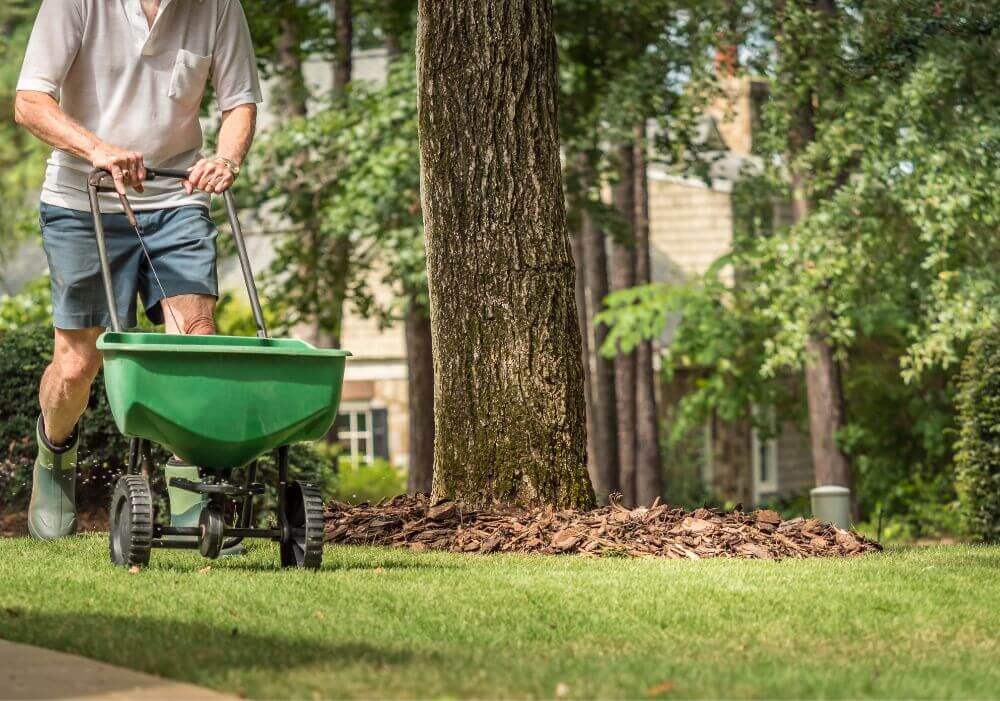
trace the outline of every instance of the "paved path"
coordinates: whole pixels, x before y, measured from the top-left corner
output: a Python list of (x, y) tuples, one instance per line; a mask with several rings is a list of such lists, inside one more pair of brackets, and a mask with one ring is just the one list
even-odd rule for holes
[(78, 656), (0, 640), (0, 700), (15, 700), (63, 699), (161, 701), (182, 699), (196, 701), (222, 701), (236, 698), (188, 684), (181, 683), (117, 667)]

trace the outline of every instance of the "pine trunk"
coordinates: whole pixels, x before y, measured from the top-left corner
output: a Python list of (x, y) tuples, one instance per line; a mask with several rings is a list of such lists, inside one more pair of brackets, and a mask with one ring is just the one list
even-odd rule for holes
[[(638, 492), (637, 476), (636, 351), (619, 353), (614, 360), (617, 421), (617, 436), (620, 476), (620, 489), (624, 506), (633, 506), (637, 504)], [(626, 289), (636, 285), (636, 251), (633, 225), (635, 209), (633, 147), (629, 144), (618, 148), (619, 179), (613, 187), (612, 194), (614, 206), (628, 225), (627, 231), (612, 246), (610, 265), (610, 280), (612, 290)]]
[(580, 333), (574, 299), (575, 276), (566, 229), (556, 105), (558, 91), (551, 0), (468, 0), (460, 3), (420, 0), (417, 44), (419, 125), (423, 199), (435, 375), (435, 437), (434, 494), (479, 506), (501, 503), (590, 508), (595, 496), (586, 472), (585, 407)]
[(588, 333), (588, 345), (592, 350), (588, 358), (592, 368), (592, 398), (594, 462), (594, 486), (599, 502), (605, 505), (609, 495), (620, 490), (614, 362), (600, 353), (608, 332), (606, 325), (594, 323), (593, 317), (602, 310), (609, 290), (606, 236), (590, 215), (584, 210), (581, 214), (581, 231), (584, 265), (583, 272), (586, 278), (588, 321), (583, 327)]
[[(852, 469), (848, 458), (837, 442), (838, 433), (846, 424), (845, 400), (841, 372), (835, 357), (833, 348), (822, 329), (827, 319), (821, 314), (814, 322), (814, 327), (806, 343), (806, 360), (805, 377), (809, 414), (811, 450), (816, 485), (836, 485), (852, 488)], [(793, 104), (788, 139), (791, 162), (811, 144), (815, 137), (814, 101), (818, 98), (813, 89), (796, 91), (800, 96), (797, 104)], [(792, 170), (791, 179), (793, 220), (797, 222), (807, 217), (813, 206), (810, 196), (810, 173)], [(779, 19), (777, 50), (795, 56), (808, 52), (808, 48), (796, 44), (797, 36), (783, 32)], [(831, 16), (836, 9), (830, 0), (814, 0), (813, 5), (822, 15)], [(784, 78), (792, 84), (801, 84), (803, 76), (786, 74)], [(778, 4), (779, 18), (785, 5)]]
[[(332, 321), (324, 334), (329, 347), (341, 348), (350, 264), (351, 242), (346, 236), (340, 235), (332, 242), (327, 255), (332, 282), (329, 301)], [(343, 96), (352, 80), (353, 24), (352, 0), (332, 0), (335, 28), (336, 44), (333, 71), (333, 92), (335, 96)]]
[(432, 487), (434, 446), (434, 381), (431, 330), (429, 314), (424, 306), (412, 303), (405, 322), (408, 380), (409, 438), (408, 493), (430, 493)]
[(598, 480), (596, 456), (596, 448), (594, 442), (595, 433), (593, 403), (593, 387), (588, 336), (588, 318), (585, 277), (583, 270), (584, 264), (582, 234), (578, 224), (570, 235), (571, 251), (576, 272), (575, 291), (578, 324), (581, 331), (581, 361), (584, 372), (584, 388), (586, 415), (587, 445), (587, 468), (592, 484), (597, 485)]
[[(651, 341), (644, 341), (636, 348), (636, 423), (637, 465), (636, 498), (637, 504), (649, 506), (657, 497), (663, 497), (662, 461), (659, 442), (659, 420), (655, 394), (656, 378), (653, 361), (653, 346)], [(646, 152), (647, 144), (644, 125), (638, 125), (635, 131), (635, 142), (633, 154), (634, 170), (636, 267), (636, 285), (645, 285), (651, 282), (648, 175), (646, 164)]]

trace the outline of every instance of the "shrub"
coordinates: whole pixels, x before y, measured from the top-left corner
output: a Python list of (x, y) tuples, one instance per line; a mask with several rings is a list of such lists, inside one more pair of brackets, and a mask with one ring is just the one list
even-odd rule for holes
[(341, 458), (339, 462), (337, 487), (333, 497), (339, 500), (356, 504), (368, 502), (373, 503), (385, 498), (390, 498), (406, 491), (403, 471), (386, 461), (376, 460), (370, 464), (360, 464), (356, 466), (347, 458)]
[(961, 428), (958, 446), (959, 489), (969, 529), (975, 537), (988, 542), (1000, 542), (1000, 329), (996, 329), (977, 339), (972, 345), (963, 368), (961, 389), (958, 402)]
[[(35, 456), (35, 425), (38, 415), (38, 385), (52, 352), (52, 329), (46, 326), (27, 326), (0, 332), (0, 511), (24, 508), (30, 495), (31, 471)], [(118, 432), (106, 400), (102, 375), (98, 375), (92, 390), (88, 408), (80, 424), (81, 442), (77, 492), (79, 506), (103, 506), (107, 504), (116, 478), (127, 466), (128, 440)], [(337, 483), (331, 459), (307, 444), (292, 446), (290, 460), (292, 477), (316, 482), (326, 495), (332, 494)], [(258, 479), (268, 484), (276, 484), (276, 470), (273, 459), (269, 456), (260, 461)], [(153, 457), (160, 465), (168, 458), (168, 454), (156, 445)], [(273, 497), (266, 500), (262, 508), (273, 501)]]

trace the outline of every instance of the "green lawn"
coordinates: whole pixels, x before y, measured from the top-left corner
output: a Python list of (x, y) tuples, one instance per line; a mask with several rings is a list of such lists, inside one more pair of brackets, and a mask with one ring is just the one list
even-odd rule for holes
[(154, 551), (152, 567), (135, 575), (110, 567), (104, 536), (82, 536), (55, 544), (0, 539), (0, 637), (76, 653), (149, 672), (254, 697), (753, 697), (999, 698), (1000, 689), (1000, 548), (956, 546), (903, 550), (858, 559), (766, 562), (724, 561), (587, 560), (573, 557), (467, 556), (342, 547), (329, 548), (320, 573), (278, 571), (273, 547), (258, 545), (245, 557), (211, 564), (189, 553)]

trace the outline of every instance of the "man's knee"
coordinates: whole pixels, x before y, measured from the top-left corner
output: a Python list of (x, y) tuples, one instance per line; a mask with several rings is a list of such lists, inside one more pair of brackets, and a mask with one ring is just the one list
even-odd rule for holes
[(188, 335), (211, 335), (215, 334), (214, 314), (216, 302), (215, 297), (208, 295), (193, 294), (189, 295), (181, 295), (164, 300), (170, 309), (167, 316), (167, 320), (176, 324), (180, 327), (178, 332)]
[(101, 355), (96, 351), (92, 354), (66, 354), (53, 360), (52, 365), (63, 383), (76, 388), (90, 387), (101, 367)]

